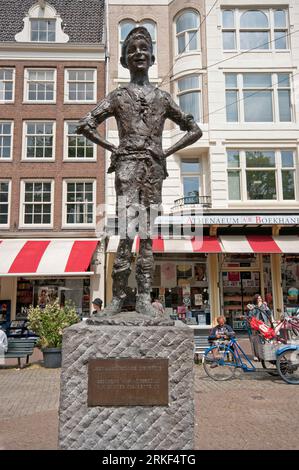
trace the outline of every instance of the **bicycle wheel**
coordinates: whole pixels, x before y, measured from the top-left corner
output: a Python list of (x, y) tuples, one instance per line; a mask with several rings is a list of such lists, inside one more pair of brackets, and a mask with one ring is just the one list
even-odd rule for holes
[(228, 346), (224, 345), (215, 345), (207, 350), (203, 357), (203, 366), (205, 371), (208, 376), (214, 380), (219, 381), (223, 381), (231, 379), (234, 375), (236, 370), (237, 364), (236, 359), (232, 350)]
[(299, 349), (293, 350), (289, 349), (284, 352), (277, 357), (277, 369), (280, 376), (284, 381), (290, 384), (299, 384)]

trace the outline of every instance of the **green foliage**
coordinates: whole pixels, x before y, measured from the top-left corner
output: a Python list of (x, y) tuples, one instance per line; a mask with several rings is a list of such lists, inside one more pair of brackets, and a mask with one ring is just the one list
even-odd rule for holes
[(31, 306), (28, 314), (29, 328), (39, 336), (39, 346), (43, 348), (50, 348), (61, 347), (62, 343), (62, 337), (63, 329), (79, 321), (79, 318), (74, 307), (71, 303), (66, 303), (64, 307), (60, 307), (58, 300), (55, 300), (54, 302), (47, 304), (45, 308), (35, 307)]

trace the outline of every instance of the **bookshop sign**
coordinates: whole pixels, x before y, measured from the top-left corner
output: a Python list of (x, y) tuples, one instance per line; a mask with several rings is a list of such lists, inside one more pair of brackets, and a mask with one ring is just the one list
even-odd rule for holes
[(196, 215), (177, 215), (175, 216), (161, 216), (156, 218), (155, 223), (157, 225), (208, 225), (299, 225), (299, 215), (208, 215), (204, 216)]

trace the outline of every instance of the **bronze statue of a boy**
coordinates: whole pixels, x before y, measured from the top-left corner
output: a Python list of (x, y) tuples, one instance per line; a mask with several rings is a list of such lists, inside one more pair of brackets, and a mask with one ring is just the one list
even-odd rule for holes
[[(145, 27), (136, 27), (127, 36), (122, 46), (121, 65), (129, 69), (131, 79), (128, 85), (114, 90), (80, 121), (77, 132), (99, 145), (112, 152), (111, 163), (108, 172), (115, 172), (115, 184), (116, 196), (125, 198), (125, 204), (127, 212), (127, 227), (135, 216), (135, 210), (128, 210), (140, 206), (149, 211), (150, 205), (161, 205), (162, 184), (167, 175), (166, 166), (166, 157), (195, 142), (203, 135), (192, 116), (183, 113), (168, 93), (149, 84), (148, 70), (154, 63), (153, 48), (150, 34)], [(152, 241), (148, 223), (145, 237), (140, 239), (140, 248), (136, 265), (137, 296), (136, 301), (136, 312), (154, 316), (155, 311), (151, 305), (151, 296), (152, 274), (154, 265), (152, 249)], [(127, 233), (125, 238), (120, 240), (113, 268), (113, 296), (111, 304), (103, 311), (103, 315), (113, 315), (120, 312), (125, 298), (128, 279), (131, 269), (133, 239)], [(187, 132), (178, 142), (164, 152), (162, 148), (162, 137), (164, 124), (167, 117), (179, 125), (180, 129)], [(116, 119), (119, 136), (119, 144), (118, 148), (100, 136), (97, 130), (97, 126), (112, 115)]]

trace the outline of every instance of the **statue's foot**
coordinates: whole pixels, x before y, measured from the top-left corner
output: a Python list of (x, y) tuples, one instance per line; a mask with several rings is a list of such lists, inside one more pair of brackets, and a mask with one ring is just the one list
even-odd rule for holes
[(152, 306), (150, 296), (147, 294), (139, 294), (138, 296), (137, 294), (136, 304), (135, 308), (136, 312), (142, 314), (154, 317), (157, 316), (157, 310)]
[(116, 315), (117, 314), (121, 313), (122, 306), (124, 301), (124, 299), (120, 299), (116, 297), (113, 297), (111, 303), (103, 310), (101, 314), (95, 316), (99, 318)]

